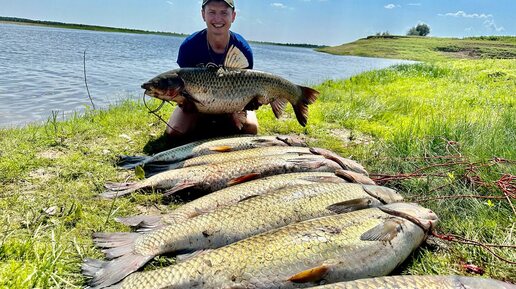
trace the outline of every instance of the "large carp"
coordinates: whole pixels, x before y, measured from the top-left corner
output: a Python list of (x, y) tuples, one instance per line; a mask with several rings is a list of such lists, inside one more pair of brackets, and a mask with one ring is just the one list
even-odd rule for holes
[[(327, 216), (293, 224), (245, 239), (221, 248), (205, 252), (177, 264), (161, 269), (133, 274), (113, 288), (165, 289), (194, 288), (214, 289), (219, 288), (251, 288), (255, 289), (276, 288), (302, 288), (320, 284), (352, 280), (369, 277), (385, 276), (400, 264), (420, 245), (437, 221), (437, 216), (431, 211), (414, 204), (396, 203), (379, 207), (355, 211), (350, 213)], [(104, 262), (96, 261), (83, 266), (84, 273), (95, 278), (91, 285), (95, 288), (102, 288), (116, 282), (119, 270), (107, 271)]]
[(249, 149), (253, 148), (273, 146), (307, 146), (302, 139), (292, 136), (254, 136), (245, 135), (241, 136), (229, 137), (211, 139), (192, 142), (184, 145), (161, 152), (151, 156), (122, 156), (118, 161), (117, 165), (128, 170), (137, 166), (143, 166), (150, 163), (159, 163), (163, 162), (170, 163), (182, 161), (194, 157), (211, 154)]
[(275, 116), (279, 118), (283, 112), (288, 101), (292, 104), (298, 122), (303, 126), (307, 124), (308, 106), (317, 99), (318, 92), (310, 88), (297, 85), (283, 78), (269, 73), (242, 68), (248, 67), (247, 59), (238, 48), (232, 46), (228, 51), (223, 67), (217, 68), (180, 68), (160, 74), (142, 85), (145, 90), (145, 94), (163, 100), (177, 102), (181, 106), (188, 110), (211, 114), (236, 113), (248, 110), (255, 110), (261, 105), (270, 103)]
[(94, 234), (94, 243), (103, 249), (107, 257), (114, 260), (107, 263), (101, 271), (102, 273), (91, 282), (95, 284), (105, 276), (112, 274), (124, 277), (138, 268), (157, 255), (173, 252), (184, 252), (216, 248), (224, 246), (254, 235), (301, 221), (324, 216), (379, 206), (383, 204), (402, 201), (403, 199), (396, 191), (383, 187), (344, 183), (337, 184), (329, 183), (318, 183), (314, 184), (291, 186), (269, 194), (254, 197), (233, 205), (188, 220), (184, 222), (164, 227), (146, 234), (130, 233), (100, 233)]
[(100, 196), (107, 198), (111, 198), (128, 194), (140, 189), (157, 189), (164, 190), (167, 195), (186, 189), (193, 189), (205, 192), (212, 192), (232, 185), (267, 176), (293, 172), (317, 171), (332, 172), (341, 169), (363, 172), (363, 167), (357, 163), (351, 160), (343, 158), (333, 153), (326, 151), (321, 151), (321, 155), (301, 155), (293, 153), (274, 156), (249, 158), (238, 161), (231, 161), (214, 164), (189, 167), (162, 172), (151, 177), (137, 182), (121, 183), (107, 183), (105, 188), (109, 189)]
[(314, 287), (309, 287), (313, 289), (370, 289), (374, 288), (383, 289), (516, 289), (516, 286), (511, 284), (492, 279), (474, 277), (454, 276), (416, 276), (404, 275), (402, 276), (392, 276), (386, 277), (370, 278), (353, 281), (336, 283)]
[(342, 170), (338, 170), (334, 173), (326, 172), (307, 172), (282, 174), (263, 178), (235, 185), (212, 193), (189, 202), (177, 208), (168, 214), (160, 215), (141, 215), (122, 218), (117, 218), (116, 220), (126, 225), (138, 227), (140, 231), (146, 231), (167, 225), (183, 222), (188, 219), (234, 204), (253, 196), (262, 195), (288, 186), (321, 182), (326, 182), (339, 183), (350, 182), (371, 185), (375, 184), (371, 179), (361, 174), (349, 171)]
[(219, 163), (233, 161), (237, 161), (249, 158), (271, 156), (292, 153), (303, 155), (308, 155), (312, 154), (317, 155), (323, 155), (333, 160), (338, 163), (343, 167), (353, 168), (353, 170), (364, 175), (368, 175), (367, 171), (357, 163), (348, 159), (342, 158), (335, 153), (325, 149), (319, 148), (298, 147), (286, 146), (269, 146), (263, 147), (235, 151), (222, 154), (214, 154), (204, 155), (178, 162), (170, 163), (149, 163), (143, 167), (146, 176), (151, 176), (168, 170), (193, 166), (214, 164)]

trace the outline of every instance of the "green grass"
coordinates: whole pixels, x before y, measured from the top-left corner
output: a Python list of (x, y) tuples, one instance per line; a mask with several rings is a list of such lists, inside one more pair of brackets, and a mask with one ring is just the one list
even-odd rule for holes
[(316, 50), (328, 53), (343, 55), (350, 55), (415, 60), (431, 62), (438, 60), (461, 59), (516, 59), (516, 37), (512, 36), (499, 36), (468, 38), (463, 39), (409, 36), (371, 36), (354, 42), (332, 47), (321, 48)]
[[(494, 157), (516, 161), (516, 63), (512, 60), (487, 60), (442, 61), (399, 66), (365, 73), (345, 80), (324, 82), (316, 87), (321, 93), (319, 100), (310, 107), (309, 124), (305, 129), (298, 125), (290, 107), (284, 119), (276, 120), (268, 106), (258, 110), (262, 134), (305, 133), (311, 145), (324, 147), (353, 158), (365, 165), (372, 175), (410, 173), (422, 167), (445, 162), (436, 157), (460, 154), (461, 160), (478, 163), (475, 172), (463, 165), (428, 168), (425, 173), (443, 175), (386, 182), (387, 186), (398, 189), (407, 199), (472, 194), (503, 196), (497, 186), (477, 186), (465, 176), (479, 175), (485, 183), (493, 183), (504, 174), (516, 175), (516, 163), (492, 163)], [(147, 153), (164, 144), (161, 137), (164, 126), (138, 102), (126, 101), (105, 111), (87, 111), (83, 116), (76, 115), (64, 120), (52, 114), (46, 124), (0, 130), (0, 288), (79, 288), (85, 284), (79, 270), (82, 259), (88, 257), (99, 258), (103, 255), (92, 246), (91, 233), (99, 231), (125, 231), (129, 229), (113, 221), (115, 217), (155, 211), (156, 207), (165, 212), (173, 207), (164, 205), (159, 194), (134, 194), (130, 197), (109, 201), (96, 198), (107, 181), (119, 181), (134, 177), (132, 173), (116, 170), (114, 163), (117, 155)], [(514, 223), (516, 218), (506, 200), (482, 200), (461, 198), (454, 200), (437, 200), (421, 202), (440, 216), (439, 232), (452, 233), (481, 242), (514, 245)], [(515, 282), (515, 267), (496, 258), (480, 247), (439, 241), (437, 245), (424, 245), (397, 271), (409, 274), (452, 274), (469, 275), (461, 265), (468, 262), (486, 269), (485, 276)], [(515, 250), (494, 248), (496, 253), (512, 261), (516, 260)], [(169, 263), (167, 259), (159, 258), (150, 265), (154, 267)], [(171, 106), (159, 113), (165, 118), (171, 113)]]

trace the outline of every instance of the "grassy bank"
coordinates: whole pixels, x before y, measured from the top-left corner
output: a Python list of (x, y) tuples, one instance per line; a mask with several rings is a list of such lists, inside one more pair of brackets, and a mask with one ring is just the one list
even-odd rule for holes
[(433, 61), (455, 59), (516, 59), (516, 37), (512, 36), (503, 36), (481, 37), (460, 39), (454, 38), (421, 37), (413, 36), (371, 36), (354, 42), (332, 47), (320, 48), (318, 51), (341, 55), (351, 55), (413, 60), (426, 61)]
[[(360, 161), (381, 183), (399, 190), (409, 201), (427, 198), (468, 195), (503, 197), (502, 191), (494, 183), (506, 174), (516, 175), (516, 97), (516, 63), (512, 60), (464, 60), (399, 66), (393, 68), (365, 73), (347, 80), (324, 82), (316, 87), (321, 93), (319, 100), (310, 107), (309, 125), (304, 129), (298, 125), (290, 108), (285, 119), (275, 120), (269, 105), (258, 111), (262, 134), (304, 133), (311, 145), (328, 148)], [(85, 285), (79, 269), (83, 258), (103, 256), (100, 252), (92, 247), (91, 233), (101, 231), (128, 231), (114, 221), (115, 217), (143, 213), (168, 212), (176, 205), (166, 206), (159, 194), (137, 194), (111, 201), (96, 198), (107, 181), (120, 181), (134, 177), (131, 173), (117, 170), (113, 164), (117, 155), (150, 153), (164, 144), (160, 137), (164, 126), (139, 103), (128, 101), (104, 111), (90, 111), (63, 121), (54, 115), (45, 125), (33, 125), (18, 129), (0, 130), (0, 288), (78, 288)], [(506, 199), (486, 199), (459, 198), (420, 201), (441, 216), (438, 232), (455, 234), (483, 243), (514, 245), (514, 225), (516, 217)], [(432, 239), (430, 244), (417, 251), (398, 271), (407, 274), (468, 274), (465, 264), (472, 264), (485, 270), (484, 276), (515, 282), (515, 267), (499, 259), (480, 247)], [(494, 252), (509, 260), (516, 260), (515, 249), (493, 248)], [(153, 260), (150, 269), (172, 262), (166, 256)], [(159, 113), (166, 118), (172, 109), (168, 107)], [(412, 175), (403, 179), (400, 174)]]

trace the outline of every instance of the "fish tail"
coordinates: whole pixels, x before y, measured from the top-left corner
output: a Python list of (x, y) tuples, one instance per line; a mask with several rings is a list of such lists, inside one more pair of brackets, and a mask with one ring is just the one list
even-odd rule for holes
[(132, 252), (134, 243), (137, 238), (141, 236), (141, 234), (135, 233), (120, 232), (116, 233), (104, 233), (101, 232), (93, 234), (93, 241), (96, 247), (103, 248), (103, 252), (106, 253), (106, 258), (111, 259), (116, 258)]
[(296, 117), (298, 121), (303, 127), (306, 126), (307, 122), (308, 112), (308, 105), (314, 103), (316, 100), (319, 93), (319, 92), (311, 88), (302, 86), (299, 86), (301, 90), (301, 97), (296, 104), (293, 105), (293, 107)]
[(184, 162), (156, 162), (152, 163), (148, 163), (143, 167), (145, 174), (146, 177), (150, 177), (159, 173), (170, 170), (174, 169), (181, 168), (184, 166)]
[(114, 260), (109, 261), (105, 261), (90, 259), (86, 259), (81, 267), (83, 274), (87, 277), (91, 278), (88, 283), (90, 289), (111, 288), (119, 288), (118, 285), (110, 286), (119, 282), (129, 275), (137, 270), (154, 257), (152, 256), (145, 256), (134, 254), (128, 254)]
[(147, 161), (148, 157), (144, 156), (120, 156), (115, 164), (119, 167), (125, 169), (134, 169), (136, 166), (144, 164), (145, 161)]
[(118, 217), (120, 218), (115, 218), (116, 221), (128, 226), (140, 228), (152, 229), (160, 227), (163, 225), (161, 221), (161, 216), (157, 215), (136, 215), (138, 216), (124, 217), (126, 218)]
[(369, 175), (362, 165), (352, 160), (345, 158), (344, 158), (333, 152), (325, 149), (319, 148), (310, 148), (310, 152), (317, 155), (321, 155), (328, 159), (333, 161), (339, 164), (343, 169), (352, 171), (367, 176)]

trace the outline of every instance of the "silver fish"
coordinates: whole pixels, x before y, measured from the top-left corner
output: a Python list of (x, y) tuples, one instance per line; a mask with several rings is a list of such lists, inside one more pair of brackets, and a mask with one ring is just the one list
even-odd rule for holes
[[(318, 218), (290, 225), (245, 239), (227, 246), (200, 254), (178, 264), (156, 270), (132, 274), (113, 288), (122, 289), (137, 288), (141, 289), (218, 288), (251, 288), (255, 289), (276, 288), (282, 289), (310, 287), (322, 283), (332, 283), (388, 274), (408, 257), (412, 251), (420, 245), (437, 221), (437, 216), (431, 211), (414, 204), (396, 203), (374, 208)], [(95, 273), (106, 264), (98, 261), (83, 267), (84, 273), (88, 276), (101, 277)], [(110, 274), (92, 284), (96, 289), (112, 283), (113, 278)]]
[(253, 136), (246, 135), (242, 136), (219, 138), (205, 140), (192, 142), (184, 145), (161, 152), (151, 156), (122, 156), (116, 164), (122, 168), (129, 169), (148, 164), (164, 162), (171, 163), (183, 161), (190, 158), (199, 156), (224, 152), (243, 150), (253, 148), (273, 146), (306, 146), (305, 142), (298, 137), (290, 136)]
[(246, 59), (238, 48), (232, 46), (228, 51), (224, 66), (220, 68), (180, 68), (160, 74), (142, 85), (145, 90), (144, 94), (168, 101), (173, 101), (186, 109), (211, 114), (234, 113), (256, 109), (262, 105), (270, 103), (274, 114), (278, 118), (283, 114), (287, 101), (291, 103), (298, 121), (303, 127), (307, 124), (308, 106), (316, 100), (319, 93), (311, 88), (297, 85), (281, 77), (269, 73), (248, 69), (240, 69), (248, 66)]
[(114, 276), (118, 274), (123, 277), (137, 269), (137, 264), (141, 266), (157, 255), (174, 252), (194, 251), (221, 247), (254, 235), (294, 223), (318, 217), (349, 212), (362, 209), (379, 206), (383, 204), (402, 201), (403, 199), (396, 191), (383, 187), (344, 183), (337, 184), (329, 183), (315, 183), (317, 184), (299, 185), (285, 188), (276, 192), (251, 198), (234, 205), (225, 207), (178, 224), (170, 225), (143, 235), (135, 233), (100, 233), (94, 235), (94, 242), (97, 246), (106, 248), (104, 251), (109, 259), (117, 258), (104, 266), (99, 276), (91, 282), (95, 284), (105, 276), (110, 275)]

